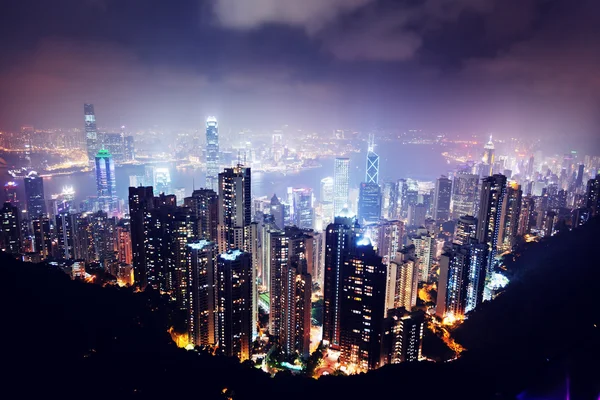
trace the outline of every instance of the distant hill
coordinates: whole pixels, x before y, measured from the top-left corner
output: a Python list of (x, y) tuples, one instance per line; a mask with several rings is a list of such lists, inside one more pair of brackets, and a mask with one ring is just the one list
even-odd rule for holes
[(596, 399), (600, 391), (600, 270), (599, 255), (600, 221), (594, 220), (581, 229), (529, 246), (514, 264), (518, 273), (505, 292), (494, 301), (483, 305), (458, 329), (457, 338), (468, 350), (459, 360), (449, 363), (424, 363), (393, 365), (360, 376), (340, 377), (328, 376), (318, 380), (282, 374), (273, 379), (260, 371), (229, 358), (204, 355), (176, 348), (167, 332), (171, 322), (158, 297), (151, 293), (132, 293), (130, 289), (108, 288), (72, 281), (63, 273), (46, 267), (16, 262), (0, 254), (0, 307), (2, 318), (0, 353), (4, 365), (2, 390), (7, 398), (102, 398), (223, 399), (232, 394), (234, 399), (411, 399), (494, 399), (563, 398), (568, 376), (572, 399)]

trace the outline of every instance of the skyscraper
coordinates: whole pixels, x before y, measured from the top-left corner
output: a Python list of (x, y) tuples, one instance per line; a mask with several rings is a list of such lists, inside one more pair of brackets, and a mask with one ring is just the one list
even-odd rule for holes
[(422, 341), (425, 323), (424, 313), (421, 311), (411, 313), (402, 308), (396, 308), (389, 311), (384, 323), (384, 330), (382, 340), (382, 348), (381, 363), (382, 365), (406, 362), (413, 362), (421, 360)]
[(404, 236), (404, 232), (405, 230), (403, 221), (397, 220), (392, 220), (390, 221), (382, 221), (378, 224), (377, 241), (377, 249), (378, 253), (383, 259), (386, 264), (391, 260), (402, 247)]
[(206, 188), (210, 189), (218, 193), (219, 183), (218, 177), (219, 173), (219, 146), (218, 123), (217, 119), (211, 116), (207, 118), (206, 123), (206, 172)]
[(52, 235), (50, 221), (47, 216), (40, 215), (32, 220), (33, 240), (33, 251), (40, 255), (40, 259), (44, 260), (52, 255), (53, 246), (52, 245)]
[(218, 198), (217, 193), (210, 189), (199, 189), (193, 191), (192, 196), (184, 199), (184, 206), (190, 208), (196, 216), (197, 220), (198, 233), (197, 234), (198, 238), (214, 242), (217, 240), (218, 214)]
[(386, 267), (367, 238), (361, 238), (349, 252), (347, 257), (344, 261), (342, 271), (342, 292), (340, 298), (340, 363), (345, 366), (351, 371), (367, 371), (380, 367), (381, 346), (386, 292)]
[(334, 166), (334, 196), (333, 200), (334, 216), (337, 216), (349, 203), (349, 158), (336, 158)]
[(14, 205), (6, 201), (0, 211), (0, 229), (1, 249), (8, 253), (17, 255), (21, 253), (22, 249), (21, 223), (19, 209)]
[(193, 344), (199, 346), (211, 346), (217, 344), (216, 331), (216, 314), (217, 310), (216, 299), (216, 246), (212, 242), (205, 240), (189, 243), (187, 247), (188, 297), (187, 307), (188, 311), (188, 330), (190, 339)]
[(346, 209), (335, 218), (334, 222), (327, 227), (326, 232), (325, 266), (324, 277), (324, 307), (323, 340), (329, 344), (333, 349), (339, 349), (340, 343), (340, 322), (341, 318), (340, 309), (340, 301), (342, 286), (342, 271), (344, 263), (347, 258), (349, 253), (356, 243), (357, 232), (359, 227), (354, 216)]
[(278, 197), (274, 194), (270, 202), (270, 212), (273, 217), (273, 221), (278, 229), (283, 230), (285, 226), (284, 221), (285, 213), (283, 204), (280, 201)]
[(293, 215), (294, 223), (297, 227), (304, 229), (313, 229), (314, 220), (313, 209), (313, 196), (312, 189), (308, 188), (295, 188), (293, 191), (293, 207), (294, 211)]
[(393, 219), (397, 218), (398, 199), (397, 197), (398, 193), (397, 182), (384, 182), (383, 186), (382, 201), (382, 218), (387, 219)]
[(381, 189), (377, 183), (368, 183), (362, 182), (359, 190), (358, 213), (358, 219), (360, 224), (374, 223), (380, 220), (381, 214)]
[(431, 268), (433, 264), (433, 260), (435, 255), (435, 240), (434, 235), (429, 233), (426, 229), (418, 229), (416, 234), (411, 237), (410, 239), (415, 248), (415, 254), (418, 260), (419, 277), (419, 281), (424, 282), (428, 282)]
[(249, 239), (249, 229), (251, 221), (251, 172), (250, 168), (239, 166), (231, 168), (226, 168), (223, 172), (218, 175), (219, 183), (218, 210), (219, 214), (218, 219), (218, 247), (220, 253), (224, 253), (229, 249), (237, 248), (240, 249), (246, 249), (246, 245), (250, 246)]
[(402, 307), (409, 311), (416, 305), (418, 292), (418, 282), (419, 278), (417, 262), (414, 249), (412, 245), (396, 254), (395, 258), (388, 263), (387, 278), (386, 301), (386, 311), (388, 310)]
[(499, 236), (499, 249), (505, 251), (511, 251), (515, 243), (518, 232), (519, 222), (521, 210), (522, 194), (521, 186), (514, 182), (508, 182), (505, 198), (503, 202), (500, 225)]
[(103, 210), (107, 212), (116, 211), (118, 207), (118, 199), (116, 191), (116, 180), (114, 162), (111, 154), (108, 150), (100, 149), (95, 157), (96, 171), (96, 179), (98, 198), (100, 204)]
[(461, 245), (465, 245), (472, 242), (476, 240), (477, 226), (477, 219), (471, 215), (460, 216), (456, 223), (454, 234), (453, 243)]
[(595, 179), (590, 179), (587, 184), (586, 199), (586, 207), (591, 210), (591, 216), (595, 216), (599, 214), (600, 210), (600, 174), (598, 174)]
[(450, 250), (442, 255), (440, 261), (440, 277), (438, 283), (438, 294), (436, 310), (436, 314), (441, 317), (449, 315), (459, 318), (472, 310), (483, 301), (484, 284), (485, 285), (487, 249), (485, 244), (479, 243), (473, 243), (465, 245), (454, 244)]
[(485, 243), (488, 251), (487, 268), (488, 276), (493, 270), (497, 249), (500, 226), (501, 214), (506, 191), (506, 176), (497, 174), (483, 179), (482, 187), (481, 191), (476, 239), (481, 243)]
[(365, 182), (368, 183), (378, 184), (379, 172), (379, 157), (374, 150), (375, 146), (374, 139), (374, 135), (370, 133), (369, 137), (366, 164), (366, 173)]
[(452, 181), (446, 177), (442, 176), (436, 180), (434, 200), (433, 211), (433, 219), (440, 222), (444, 222), (450, 219), (450, 205), (452, 190)]
[(484, 147), (484, 153), (482, 158), (483, 166), (482, 173), (484, 177), (492, 176), (492, 169), (494, 165), (495, 161), (495, 148), (494, 144), (492, 140), (492, 136), (491, 134), (489, 140)]
[(241, 361), (249, 360), (252, 337), (252, 278), (251, 255), (238, 249), (231, 249), (218, 256), (216, 285), (217, 293), (217, 334), (218, 346), (227, 356), (236, 357)]
[(150, 185), (149, 187), (129, 187), (129, 209), (131, 220), (131, 236), (134, 272), (135, 281), (141, 288), (145, 288), (148, 284), (148, 275), (146, 258), (147, 258), (145, 242), (146, 241), (145, 232), (145, 221), (150, 212), (154, 207), (153, 189)]
[(283, 287), (283, 277), (284, 271), (287, 266), (289, 257), (289, 237), (281, 230), (272, 230), (268, 232), (269, 268), (269, 286), (270, 306), (269, 333), (274, 336), (279, 336), (282, 328), (282, 309)]
[(330, 223), (333, 222), (334, 206), (334, 179), (331, 177), (326, 177), (321, 180), (320, 187), (320, 201), (322, 209), (322, 226), (325, 227)]
[(9, 203), (17, 207), (18, 207), (19, 203), (17, 195), (17, 187), (18, 187), (17, 183), (13, 181), (8, 181), (4, 186), (5, 198), (5, 202)]
[(86, 143), (88, 158), (91, 162), (95, 157), (100, 147), (98, 139), (98, 133), (96, 123), (96, 119), (93, 104), (84, 104), (84, 117), (85, 127)]
[(28, 217), (31, 219), (46, 213), (46, 208), (44, 192), (43, 179), (35, 171), (31, 171), (24, 179), (25, 197), (26, 195), (27, 209)]
[(456, 219), (462, 216), (475, 214), (476, 207), (479, 181), (479, 175), (464, 173), (459, 173), (454, 176), (454, 181), (452, 187), (452, 196), (451, 200), (452, 206), (452, 218)]

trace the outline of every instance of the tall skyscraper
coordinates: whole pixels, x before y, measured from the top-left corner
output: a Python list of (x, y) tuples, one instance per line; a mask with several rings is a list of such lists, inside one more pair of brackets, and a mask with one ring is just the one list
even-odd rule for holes
[(466, 215), (458, 218), (455, 228), (454, 234), (453, 243), (461, 245), (465, 245), (470, 243), (476, 241), (477, 225), (477, 219), (470, 215)]
[(396, 182), (384, 182), (383, 186), (382, 201), (382, 218), (387, 219), (393, 219), (397, 218), (398, 198), (398, 190)]
[(4, 185), (5, 201), (6, 202), (11, 204), (17, 207), (19, 206), (19, 203), (17, 195), (17, 187), (18, 187), (17, 183), (13, 181), (9, 181)]
[(495, 161), (495, 147), (494, 145), (491, 134), (489, 140), (484, 147), (484, 152), (482, 160), (483, 166), (482, 173), (484, 177), (492, 176), (492, 169), (494, 165)]
[(458, 245), (454, 244), (450, 250), (442, 255), (440, 261), (440, 275), (438, 283), (438, 294), (436, 310), (436, 314), (441, 317), (448, 315), (459, 318), (474, 309), (483, 301), (486, 270), (487, 246), (483, 243), (472, 243), (465, 245)]
[(418, 229), (415, 235), (411, 236), (410, 240), (415, 247), (415, 253), (418, 261), (419, 281), (424, 282), (428, 282), (429, 280), (430, 272), (435, 254), (435, 237), (425, 229)]
[(218, 123), (217, 119), (214, 117), (208, 117), (206, 121), (206, 172), (206, 188), (210, 189), (216, 192), (219, 190), (219, 182), (218, 178), (219, 172), (219, 146)]
[(206, 240), (201, 240), (196, 242), (192, 242), (187, 245), (188, 295), (188, 330), (190, 339), (193, 344), (199, 346), (213, 346), (217, 343), (216, 332), (216, 314), (217, 310), (216, 297), (216, 247), (214, 243)]
[(270, 276), (268, 289), (269, 287), (270, 304), (269, 333), (274, 336), (279, 336), (282, 328), (283, 281), (284, 271), (287, 267), (289, 256), (289, 238), (284, 231), (278, 230), (271, 230), (268, 234), (268, 245), (269, 257), (268, 268)]
[(454, 181), (452, 187), (452, 196), (451, 200), (452, 206), (452, 218), (456, 219), (466, 215), (474, 215), (476, 210), (479, 181), (479, 175), (464, 173), (459, 173), (454, 176)]
[(84, 117), (85, 127), (86, 143), (88, 158), (91, 162), (94, 160), (97, 153), (100, 148), (100, 144), (98, 138), (98, 133), (96, 123), (96, 119), (93, 104), (84, 104)]
[(452, 181), (446, 177), (442, 176), (436, 180), (434, 200), (433, 211), (433, 218), (437, 221), (445, 222), (450, 219), (450, 206), (452, 190)]
[(40, 259), (44, 260), (52, 255), (53, 247), (53, 236), (51, 230), (51, 226), (49, 218), (40, 214), (32, 220), (33, 240), (33, 251), (40, 255)]
[(358, 212), (358, 219), (360, 224), (365, 224), (378, 222), (381, 216), (381, 189), (377, 183), (368, 183), (362, 182), (359, 189)]
[(312, 189), (306, 188), (295, 188), (293, 191), (293, 207), (294, 211), (293, 215), (294, 223), (297, 227), (304, 229), (313, 229), (314, 225), (313, 200), (313, 194)]
[(381, 365), (396, 364), (404, 362), (413, 362), (421, 360), (422, 342), (425, 322), (424, 313), (421, 311), (411, 313), (402, 308), (396, 308), (389, 311), (384, 323), (384, 329), (382, 341), (382, 346)]
[(252, 291), (252, 262), (250, 254), (237, 249), (231, 249), (218, 256), (216, 285), (217, 291), (217, 335), (218, 345), (225, 355), (232, 357), (237, 357), (241, 362), (250, 358), (250, 353), (252, 337)]
[(375, 147), (374, 139), (374, 135), (370, 133), (369, 138), (366, 165), (366, 172), (365, 183), (372, 183), (378, 185), (379, 173), (379, 155), (374, 151)]
[(395, 257), (396, 253), (401, 249), (404, 238), (405, 230), (404, 223), (399, 220), (393, 220), (389, 221), (381, 221), (378, 226), (377, 239), (377, 249), (378, 253), (383, 259), (385, 264)]
[(521, 211), (522, 193), (521, 186), (514, 182), (508, 182), (505, 198), (502, 205), (502, 209), (499, 234), (499, 249), (505, 251), (511, 251), (515, 243), (515, 240), (518, 234), (519, 221)]
[(533, 197), (528, 196), (522, 199), (521, 210), (519, 220), (519, 225), (518, 229), (517, 234), (522, 236), (529, 233), (533, 224), (535, 224), (536, 219), (535, 202)]
[(334, 179), (331, 177), (326, 177), (321, 180), (320, 187), (320, 202), (322, 209), (322, 226), (325, 227), (330, 223), (333, 222), (334, 206)]
[(337, 216), (349, 203), (349, 158), (336, 158), (334, 166), (334, 196), (333, 200), (334, 216)]
[(408, 208), (408, 222), (409, 226), (415, 227), (419, 227), (424, 225), (426, 217), (426, 209), (425, 205), (421, 204), (410, 204)]
[(590, 179), (587, 184), (586, 199), (586, 207), (591, 210), (591, 215), (594, 216), (598, 215), (600, 212), (600, 174), (598, 174), (595, 179)]
[(502, 208), (506, 192), (506, 176), (497, 174), (483, 179), (479, 208), (477, 233), (476, 238), (480, 243), (485, 243), (488, 251), (487, 270), (489, 276), (493, 270), (497, 249), (500, 226)]
[(229, 249), (237, 248), (244, 249), (250, 245), (249, 240), (249, 229), (251, 221), (251, 172), (250, 168), (239, 166), (231, 168), (226, 168), (223, 172), (218, 175), (219, 183), (218, 210), (219, 214), (218, 219), (218, 247), (220, 253), (224, 253)]
[(108, 150), (100, 149), (95, 158), (96, 172), (96, 181), (98, 197), (99, 202), (103, 210), (107, 212), (116, 211), (118, 207), (118, 199), (116, 189), (116, 180), (114, 162), (111, 154)]
[(35, 171), (31, 171), (24, 179), (24, 184), (27, 207), (27, 213), (29, 218), (31, 219), (46, 213), (46, 208), (44, 192), (43, 179)]
[(387, 272), (386, 305), (386, 311), (388, 310), (402, 307), (409, 311), (416, 305), (418, 292), (418, 283), (419, 279), (418, 268), (414, 247), (412, 245), (407, 248), (405, 248), (398, 252), (393, 260), (389, 262)]
[(8, 253), (17, 255), (21, 253), (22, 249), (21, 221), (20, 218), (19, 209), (14, 205), (6, 201), (0, 211), (0, 229), (1, 249)]
[(218, 198), (217, 193), (210, 189), (199, 189), (193, 191), (192, 196), (184, 199), (184, 206), (190, 208), (193, 212), (197, 219), (198, 234), (197, 234), (198, 238), (213, 242), (217, 242), (218, 212)]
[(340, 313), (340, 300), (342, 289), (342, 270), (349, 253), (356, 243), (356, 238), (359, 227), (354, 216), (346, 209), (335, 218), (334, 222), (327, 227), (326, 232), (325, 266), (324, 277), (324, 307), (323, 340), (327, 342), (332, 348), (339, 349), (340, 345), (340, 321), (342, 317)]
[(351, 371), (366, 371), (378, 368), (380, 365), (382, 332), (386, 297), (386, 267), (367, 238), (361, 238), (349, 252), (347, 257), (344, 261), (342, 271), (342, 292), (340, 298), (340, 363), (345, 366)]
[(145, 242), (146, 242), (145, 223), (146, 217), (150, 215), (150, 212), (154, 207), (153, 187), (129, 187), (129, 209), (131, 220), (131, 237), (133, 257), (133, 262), (135, 282), (143, 289), (148, 285), (148, 273), (146, 260), (147, 256)]
[(278, 197), (274, 194), (270, 202), (270, 213), (273, 217), (273, 221), (278, 229), (284, 230), (285, 225), (284, 220), (285, 216), (285, 212), (283, 204), (280, 201)]

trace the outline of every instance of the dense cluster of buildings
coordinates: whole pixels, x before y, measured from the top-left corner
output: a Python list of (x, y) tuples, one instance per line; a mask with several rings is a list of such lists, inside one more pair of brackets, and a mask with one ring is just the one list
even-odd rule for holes
[[(368, 371), (389, 364), (422, 359), (421, 346), (426, 318), (461, 319), (483, 302), (495, 296), (500, 254), (511, 251), (518, 242), (577, 227), (599, 213), (600, 174), (584, 183), (584, 170), (588, 175), (594, 166), (576, 165), (566, 157), (559, 172), (535, 170), (533, 158), (515, 175), (497, 163), (493, 141), (486, 143), (482, 160), (436, 180), (430, 192), (421, 190), (408, 179), (380, 182), (379, 161), (373, 136), (369, 136), (365, 177), (354, 199), (351, 194), (349, 158), (335, 158), (333, 176), (322, 179), (318, 201), (311, 188), (292, 188), (286, 198), (254, 199), (251, 192), (252, 170), (242, 164), (220, 169), (218, 121), (211, 116), (206, 122), (206, 185), (190, 195), (172, 193), (168, 171), (148, 166), (144, 176), (131, 177), (127, 204), (124, 208), (117, 197), (114, 160), (118, 151), (105, 139), (99, 139), (92, 105), (85, 105), (85, 126), (88, 154), (94, 161), (98, 196), (93, 211), (76, 208), (69, 193), (50, 202), (44, 198), (43, 179), (33, 171), (24, 179), (26, 203), (21, 204), (13, 181), (4, 186), (6, 201), (0, 211), (0, 242), (2, 250), (31, 262), (51, 261), (67, 265), (79, 277), (86, 264), (97, 264), (125, 284), (152, 288), (168, 296), (187, 317), (189, 340), (196, 346), (218, 347), (224, 354), (246, 360), (252, 356), (254, 339), (267, 334), (283, 353), (306, 360), (316, 340), (339, 353), (339, 365), (348, 372)], [(437, 285), (437, 301), (417, 308), (418, 290), (424, 285)], [(312, 314), (314, 299), (323, 299), (322, 331), (315, 338)], [(268, 315), (268, 326), (259, 326), (259, 308)]]

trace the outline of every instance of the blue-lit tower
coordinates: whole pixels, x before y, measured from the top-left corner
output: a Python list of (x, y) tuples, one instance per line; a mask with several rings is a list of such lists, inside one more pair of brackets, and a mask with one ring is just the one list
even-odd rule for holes
[(219, 147), (218, 126), (218, 122), (216, 118), (211, 116), (207, 118), (206, 125), (206, 139), (207, 143), (206, 148), (206, 188), (210, 189), (218, 193), (219, 158)]
[(96, 168), (96, 178), (98, 198), (100, 204), (104, 211), (116, 211), (118, 202), (116, 187), (116, 182), (114, 162), (111, 153), (105, 149), (101, 149), (97, 154), (95, 158)]

